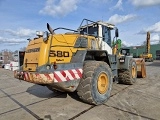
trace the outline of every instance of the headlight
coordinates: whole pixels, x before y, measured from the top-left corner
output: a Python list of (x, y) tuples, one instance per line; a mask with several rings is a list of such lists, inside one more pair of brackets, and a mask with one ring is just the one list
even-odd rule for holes
[(46, 42), (48, 40), (49, 34), (46, 30), (43, 35), (43, 41)]
[(36, 31), (36, 35), (39, 37), (42, 37), (44, 33), (43, 31)]
[(121, 57), (119, 60), (120, 63), (124, 63), (125, 61), (125, 57)]

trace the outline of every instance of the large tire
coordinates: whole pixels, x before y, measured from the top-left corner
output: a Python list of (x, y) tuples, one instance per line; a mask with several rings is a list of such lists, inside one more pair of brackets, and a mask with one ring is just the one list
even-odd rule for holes
[(89, 61), (84, 63), (83, 72), (83, 76), (77, 89), (78, 97), (79, 95), (80, 99), (87, 103), (91, 104), (98, 105), (102, 104), (106, 102), (110, 96), (111, 91), (112, 87), (112, 83), (113, 83), (111, 70), (107, 63), (98, 61)]
[(122, 69), (124, 70), (119, 70), (118, 73), (119, 71), (118, 75), (118, 79), (119, 83), (130, 85), (134, 84), (136, 82), (137, 76), (137, 66), (135, 60), (131, 59), (129, 63), (129, 68), (126, 70)]

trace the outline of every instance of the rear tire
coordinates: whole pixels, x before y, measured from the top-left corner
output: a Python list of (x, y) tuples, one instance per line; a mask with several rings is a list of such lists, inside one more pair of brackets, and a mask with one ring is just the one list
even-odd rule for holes
[(84, 63), (83, 72), (83, 76), (77, 89), (77, 93), (81, 100), (82, 100), (87, 103), (91, 104), (98, 105), (102, 104), (106, 102), (110, 96), (111, 91), (112, 87), (112, 83), (113, 83), (111, 70), (107, 63), (98, 61), (89, 61)]
[(129, 69), (127, 70), (119, 70), (118, 73), (119, 71), (118, 75), (118, 79), (119, 83), (130, 85), (134, 84), (136, 82), (137, 74), (137, 66), (135, 60), (131, 59), (129, 63)]

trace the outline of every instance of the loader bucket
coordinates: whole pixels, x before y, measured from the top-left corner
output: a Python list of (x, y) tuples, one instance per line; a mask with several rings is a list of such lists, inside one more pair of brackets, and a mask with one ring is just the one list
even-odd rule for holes
[(145, 78), (146, 76), (146, 71), (145, 60), (142, 58), (134, 58), (135, 62), (136, 60), (137, 68), (137, 77), (140, 78)]

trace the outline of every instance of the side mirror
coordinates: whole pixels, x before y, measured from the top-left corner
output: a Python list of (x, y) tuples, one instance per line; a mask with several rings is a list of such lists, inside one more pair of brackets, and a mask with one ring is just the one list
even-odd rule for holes
[(115, 33), (115, 37), (119, 37), (119, 33), (118, 28), (116, 28)]
[(47, 22), (47, 27), (48, 31), (52, 34), (56, 34), (53, 32), (53, 30), (49, 24)]
[(48, 40), (49, 34), (46, 30), (43, 35), (43, 41), (46, 42)]

